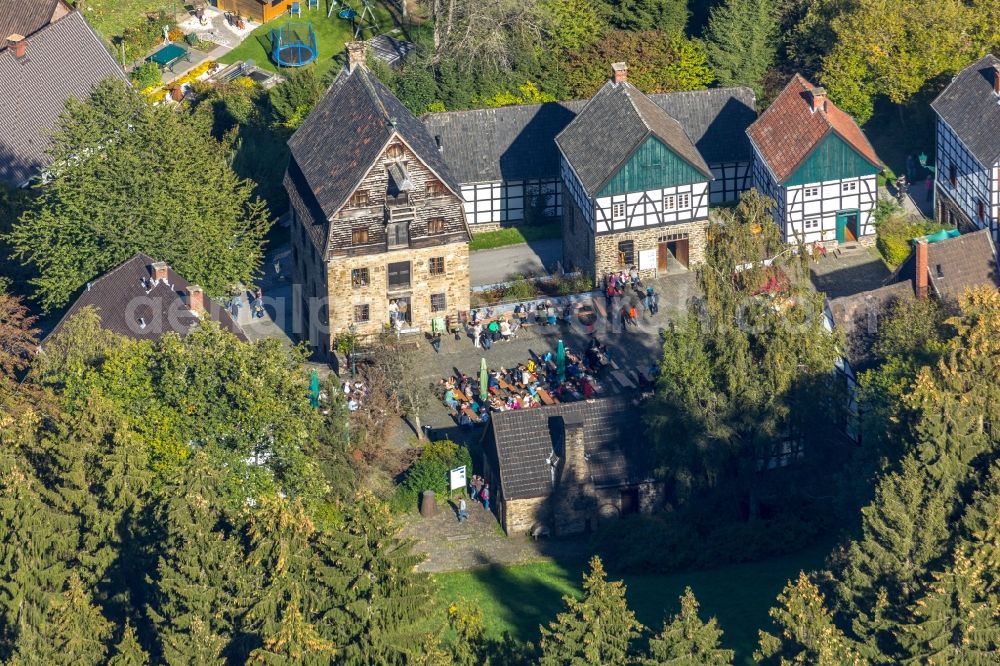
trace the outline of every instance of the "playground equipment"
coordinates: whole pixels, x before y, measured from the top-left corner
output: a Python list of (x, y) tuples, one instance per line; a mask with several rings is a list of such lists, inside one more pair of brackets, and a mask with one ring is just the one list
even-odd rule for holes
[(315, 61), (318, 56), (315, 34), (311, 23), (290, 22), (271, 30), (272, 58), (278, 66), (289, 67), (299, 67)]
[[(379, 28), (371, 6), (370, 0), (362, 0), (362, 9), (360, 13), (345, 3), (338, 13), (339, 18), (351, 21), (355, 41), (360, 36), (361, 32), (366, 25), (374, 32), (377, 33)], [(328, 19), (332, 14), (333, 10), (337, 5), (336, 1), (331, 1), (329, 6)]]

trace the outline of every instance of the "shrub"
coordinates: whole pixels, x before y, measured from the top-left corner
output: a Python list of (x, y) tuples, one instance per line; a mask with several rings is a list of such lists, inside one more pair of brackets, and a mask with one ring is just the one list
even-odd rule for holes
[(161, 85), (161, 73), (158, 65), (152, 62), (145, 62), (130, 73), (130, 78), (137, 88), (143, 90)]
[(904, 262), (911, 252), (912, 239), (936, 232), (946, 227), (930, 220), (919, 220), (906, 217), (898, 205), (893, 201), (879, 200), (873, 215), (877, 236), (876, 246), (886, 264), (893, 268)]
[(420, 492), (427, 490), (434, 491), (437, 496), (446, 495), (449, 489), (449, 470), (465, 464), (467, 472), (471, 472), (472, 464), (469, 449), (449, 440), (439, 440), (426, 443), (415, 463), (404, 473), (402, 483), (398, 486), (391, 503), (393, 510), (401, 512), (416, 509)]

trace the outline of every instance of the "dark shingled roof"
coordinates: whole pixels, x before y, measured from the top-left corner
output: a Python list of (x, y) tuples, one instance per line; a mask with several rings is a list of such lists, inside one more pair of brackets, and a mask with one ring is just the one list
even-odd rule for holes
[(322, 99), (288, 142), (294, 159), (307, 185), (327, 219), (333, 217), (346, 202), (396, 133), (410, 146), (417, 156), (460, 197), (460, 187), (452, 177), (433, 139), (422, 122), (415, 118), (383, 84), (363, 65), (358, 65), (352, 72), (342, 70)]
[(908, 281), (903, 281), (847, 296), (831, 299), (828, 304), (835, 327), (844, 333), (845, 341), (845, 355), (855, 369), (863, 369), (871, 360), (871, 349), (876, 337), (880, 320), (884, 317), (895, 302), (914, 299), (912, 283)]
[(27, 38), (26, 57), (17, 59), (11, 47), (0, 51), (0, 95), (3, 101), (3, 112), (0, 116), (0, 181), (12, 186), (21, 186), (49, 162), (45, 152), (49, 145), (48, 133), (55, 125), (68, 97), (83, 98), (89, 95), (96, 83), (108, 77), (126, 80), (124, 73), (79, 12), (73, 11)]
[[(201, 319), (188, 308), (185, 290), (191, 284), (171, 269), (167, 268), (167, 280), (153, 283), (151, 266), (156, 260), (143, 253), (138, 253), (130, 259), (92, 282), (72, 305), (46, 339), (57, 333), (68, 319), (85, 307), (95, 307), (104, 328), (122, 336), (138, 339), (158, 340), (165, 334), (172, 331), (185, 336)], [(205, 296), (204, 302), (208, 317), (243, 341), (247, 341), (247, 337), (232, 318), (229, 311)], [(143, 318), (146, 326), (141, 328), (138, 319)]]
[(872, 146), (853, 118), (840, 109), (829, 99), (824, 98), (825, 104), (817, 111), (812, 111), (812, 91), (817, 88), (797, 73), (774, 101), (748, 129), (747, 133), (780, 184), (790, 177), (816, 146), (831, 132), (835, 133), (863, 157), (878, 168), (882, 166)]
[[(989, 230), (983, 229), (956, 237), (931, 243), (927, 245), (930, 293), (944, 299), (957, 299), (968, 289), (985, 285), (1000, 287), (995, 246)], [(914, 281), (916, 264), (915, 252), (911, 252), (910, 256), (897, 269), (888, 281)]]
[(1000, 67), (1000, 59), (990, 53), (963, 69), (931, 104), (938, 116), (951, 127), (965, 145), (983, 166), (990, 167), (1000, 159), (1000, 133), (997, 129), (1000, 125), (1000, 106), (994, 88), (994, 67)]
[(565, 460), (564, 437), (565, 423), (582, 423), (589, 472), (596, 487), (611, 487), (635, 484), (650, 479), (652, 468), (647, 453), (649, 444), (635, 433), (640, 417), (639, 410), (624, 398), (605, 398), (497, 413), (491, 421), (492, 440), (495, 444), (503, 497), (507, 500), (547, 496), (553, 490), (552, 471), (548, 459), (553, 450), (560, 459)]
[(30, 36), (50, 23), (53, 19), (58, 8), (62, 5), (62, 12), (68, 12), (69, 8), (59, 0), (0, 0), (0, 49), (9, 46), (7, 38), (15, 34), (24, 37)]
[(556, 143), (573, 168), (587, 192), (592, 196), (596, 195), (621, 166), (649, 136), (655, 136), (680, 157), (709, 179), (713, 177), (710, 169), (680, 123), (630, 83), (608, 81), (586, 104), (576, 117), (556, 138)]

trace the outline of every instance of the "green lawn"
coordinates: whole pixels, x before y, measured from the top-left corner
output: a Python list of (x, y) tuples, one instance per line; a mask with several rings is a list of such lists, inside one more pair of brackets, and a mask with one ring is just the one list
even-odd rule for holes
[[(307, 3), (303, 0), (302, 4), (303, 8), (301, 19), (297, 17), (283, 17), (272, 21), (256, 29), (236, 48), (221, 58), (220, 62), (227, 63), (252, 59), (258, 67), (274, 71), (289, 68), (279, 68), (270, 58), (271, 47), (270, 38), (272, 28), (277, 28), (290, 20), (311, 22), (316, 35), (318, 58), (315, 65), (318, 76), (322, 76), (338, 65), (335, 59), (343, 53), (345, 43), (353, 38), (350, 21), (338, 18), (336, 8), (331, 18), (326, 17), (327, 0), (321, 0), (320, 5), (321, 9), (309, 11), (305, 9)], [(394, 24), (389, 12), (381, 3), (372, 2), (379, 29), (384, 32), (392, 29)], [(361, 6), (360, 0), (355, 0), (346, 4), (360, 10)], [(370, 30), (363, 30), (362, 39), (373, 36)], [(344, 7), (343, 1), (338, 7)]]
[(141, 17), (148, 13), (155, 13), (162, 10), (169, 15), (173, 14), (177, 11), (184, 12), (185, 2), (173, 2), (162, 0), (85, 0), (81, 3), (77, 3), (77, 7), (82, 7), (82, 12), (92, 27), (109, 42), (114, 37), (122, 35), (125, 28), (135, 25)]
[[(659, 629), (665, 614), (678, 611), (677, 601), (685, 586), (690, 586), (701, 604), (703, 620), (715, 615), (725, 633), (723, 637), (724, 646), (737, 651), (737, 663), (752, 664), (751, 655), (757, 644), (757, 630), (763, 628), (770, 629), (768, 610), (788, 580), (796, 576), (800, 570), (820, 568), (831, 547), (828, 543), (793, 554), (754, 563), (727, 566), (709, 570), (667, 575), (625, 576), (630, 606), (645, 625)], [(582, 569), (579, 565), (563, 566), (552, 561), (503, 568), (499, 567), (434, 575), (439, 585), (438, 602), (442, 608), (457, 599), (465, 599), (483, 611), (488, 632), (496, 637), (506, 630), (518, 639), (538, 642), (538, 626), (553, 619), (563, 608), (562, 595), (580, 593)]]
[(470, 251), (489, 249), (518, 244), (536, 240), (541, 240), (557, 238), (561, 237), (561, 224), (557, 221), (541, 224), (502, 228), (498, 230), (478, 233), (474, 235), (469, 247)]

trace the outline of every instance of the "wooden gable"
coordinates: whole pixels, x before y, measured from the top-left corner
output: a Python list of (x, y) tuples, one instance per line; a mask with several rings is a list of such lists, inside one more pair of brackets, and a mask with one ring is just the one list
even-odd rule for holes
[(784, 183), (785, 186), (792, 186), (866, 176), (877, 174), (881, 170), (833, 131), (829, 131), (794, 170)]
[(680, 185), (702, 182), (709, 180), (704, 174), (674, 152), (664, 143), (654, 136), (648, 136), (600, 190), (596, 197), (602, 197), (633, 192), (652, 190)]

